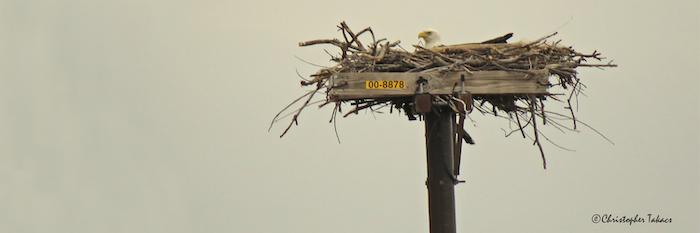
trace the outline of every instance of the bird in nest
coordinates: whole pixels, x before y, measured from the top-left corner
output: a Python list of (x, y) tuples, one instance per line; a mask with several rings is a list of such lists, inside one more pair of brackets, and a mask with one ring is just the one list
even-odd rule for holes
[(440, 36), (436, 30), (432, 29), (427, 29), (423, 31), (422, 31), (418, 34), (418, 38), (423, 40), (425, 43), (424, 47), (429, 49), (434, 47), (441, 46), (440, 41), (441, 40)]
[[(418, 38), (423, 40), (425, 43), (424, 47), (429, 49), (437, 47), (446, 46), (441, 43), (441, 38), (439, 34), (436, 30), (432, 29), (427, 29), (422, 31), (418, 34)], [(492, 44), (507, 43), (507, 40), (513, 36), (513, 33), (507, 33), (505, 35), (488, 40), (481, 42), (481, 44)]]

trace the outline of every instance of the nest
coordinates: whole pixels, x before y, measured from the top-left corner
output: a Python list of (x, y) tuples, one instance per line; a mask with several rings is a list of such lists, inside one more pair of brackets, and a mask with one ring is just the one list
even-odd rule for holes
[[(602, 63), (589, 63), (589, 61), (601, 62), (606, 59), (597, 50), (590, 53), (581, 53), (568, 46), (561, 45), (560, 41), (547, 41), (558, 33), (551, 34), (530, 42), (505, 43), (512, 34), (478, 43), (470, 43), (437, 47), (428, 49), (418, 45), (413, 45), (414, 51), (409, 51), (401, 46), (399, 41), (390, 41), (386, 39), (377, 39), (371, 27), (355, 32), (343, 21), (337, 27), (342, 37), (338, 39), (323, 39), (301, 42), (298, 46), (331, 45), (340, 50), (336, 54), (324, 49), (335, 65), (331, 67), (324, 67), (307, 79), (301, 76), (301, 85), (313, 87), (309, 92), (293, 101), (275, 116), (272, 124), (288, 116), (292, 116), (291, 121), (280, 137), (284, 136), (294, 124), (298, 124), (298, 116), (308, 106), (318, 103), (320, 108), (334, 102), (335, 106), (330, 122), (335, 124), (338, 113), (343, 113), (342, 104), (349, 104), (352, 108), (344, 113), (344, 117), (363, 110), (376, 112), (388, 107), (390, 112), (404, 112), (411, 120), (422, 117), (412, 111), (413, 97), (370, 99), (338, 100), (327, 98), (316, 101), (311, 100), (320, 92), (327, 93), (334, 88), (329, 81), (335, 74), (347, 72), (450, 72), (499, 71), (521, 72), (527, 74), (540, 74), (544, 72), (551, 76), (546, 87), (561, 87), (561, 94), (513, 95), (473, 95), (473, 107), (480, 112), (507, 119), (518, 127), (505, 132), (506, 137), (518, 132), (525, 138), (529, 138), (539, 147), (545, 169), (546, 164), (540, 138), (544, 138), (555, 146), (561, 147), (542, 134), (537, 122), (553, 127), (561, 131), (576, 131), (579, 124), (588, 127), (609, 141), (605, 136), (595, 129), (577, 119), (572, 104), (577, 102), (578, 95), (584, 93), (585, 86), (578, 77), (576, 69), (580, 67), (617, 67), (612, 62)], [(466, 112), (460, 109), (460, 100), (451, 95), (437, 95), (433, 98), (447, 105), (463, 118)], [(564, 114), (545, 110), (545, 103), (548, 99), (563, 103), (568, 112)], [(528, 127), (532, 128), (532, 137), (525, 131)]]

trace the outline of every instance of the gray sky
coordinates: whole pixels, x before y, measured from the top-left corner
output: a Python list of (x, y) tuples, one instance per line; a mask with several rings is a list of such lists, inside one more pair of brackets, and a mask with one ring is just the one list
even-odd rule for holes
[[(700, 232), (700, 201), (700, 99), (696, 94), (700, 85), (700, 3), (696, 1), (551, 1), (433, 2), (345, 1), (243, 2), (216, 0), (193, 1), (137, 0), (111, 1), (74, 0), (58, 1), (0, 1), (0, 9), (0, 232), (300, 232), (428, 232), (423, 127), (421, 122), (408, 122), (404, 116), (360, 114), (337, 122), (343, 144), (336, 143), (332, 125), (326, 123), (332, 110), (310, 108), (285, 138), (278, 139), (283, 123), (267, 133), (267, 124), (277, 110), (302, 93), (295, 70), (307, 75), (318, 69), (295, 59), (295, 55), (320, 64), (329, 64), (321, 47), (297, 48), (298, 41), (338, 36), (334, 26), (343, 19), (356, 29), (371, 26), (379, 36), (402, 40), (405, 48), (417, 42), (416, 33), (427, 27), (438, 29), (446, 43), (475, 42), (513, 31), (517, 40), (538, 38), (556, 30), (561, 33), (557, 38), (585, 53), (597, 49), (621, 66), (610, 70), (580, 69), (580, 76), (588, 86), (587, 97), (581, 98), (579, 118), (602, 131), (617, 143), (613, 147), (590, 130), (563, 134), (550, 129), (544, 133), (576, 152), (564, 151), (545, 143), (550, 169), (543, 171), (537, 148), (518, 137), (503, 138), (507, 122), (473, 113), (476, 124), (468, 127), (477, 144), (464, 150), (462, 173), (467, 182), (456, 187), (458, 232)], [(593, 224), (590, 219), (594, 213), (627, 216), (657, 214), (672, 218), (672, 224)], [(549, 104), (551, 110), (566, 111), (559, 105)], [(378, 142), (387, 147), (366, 148)]]

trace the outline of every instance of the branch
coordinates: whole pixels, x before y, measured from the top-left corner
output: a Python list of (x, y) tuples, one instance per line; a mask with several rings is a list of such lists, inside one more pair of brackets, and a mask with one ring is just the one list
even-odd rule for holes
[(538, 147), (540, 151), (542, 160), (543, 162), (543, 168), (546, 169), (546, 160), (544, 152), (540, 142), (539, 137), (536, 121), (535, 116), (535, 102), (536, 100), (534, 96), (530, 96), (530, 110), (532, 118), (532, 122), (534, 134), (535, 139), (534, 140)]
[(356, 34), (354, 34), (347, 24), (343, 21), (342, 23), (341, 21), (341, 25), (344, 29), (352, 38), (353, 40), (348, 44), (352, 44), (352, 42), (355, 42), (360, 50), (364, 52), (368, 51), (366, 49), (358, 39)]

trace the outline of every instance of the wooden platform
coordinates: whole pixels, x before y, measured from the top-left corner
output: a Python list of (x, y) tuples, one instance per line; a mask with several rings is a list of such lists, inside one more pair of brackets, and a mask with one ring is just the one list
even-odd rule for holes
[[(548, 94), (547, 89), (549, 73), (543, 70), (529, 73), (504, 71), (484, 71), (437, 73), (400, 73), (378, 72), (354, 73), (339, 73), (331, 78), (331, 86), (334, 86), (327, 95), (333, 100), (346, 100), (376, 98), (394, 98), (405, 97), (414, 95), (418, 89), (417, 81), (422, 78), (428, 82), (424, 87), (425, 93), (438, 94), (451, 94), (455, 91), (459, 92), (461, 88), (461, 78), (464, 77), (464, 88), (473, 95), (509, 95)], [(404, 84), (399, 88), (395, 87), (399, 84)]]

